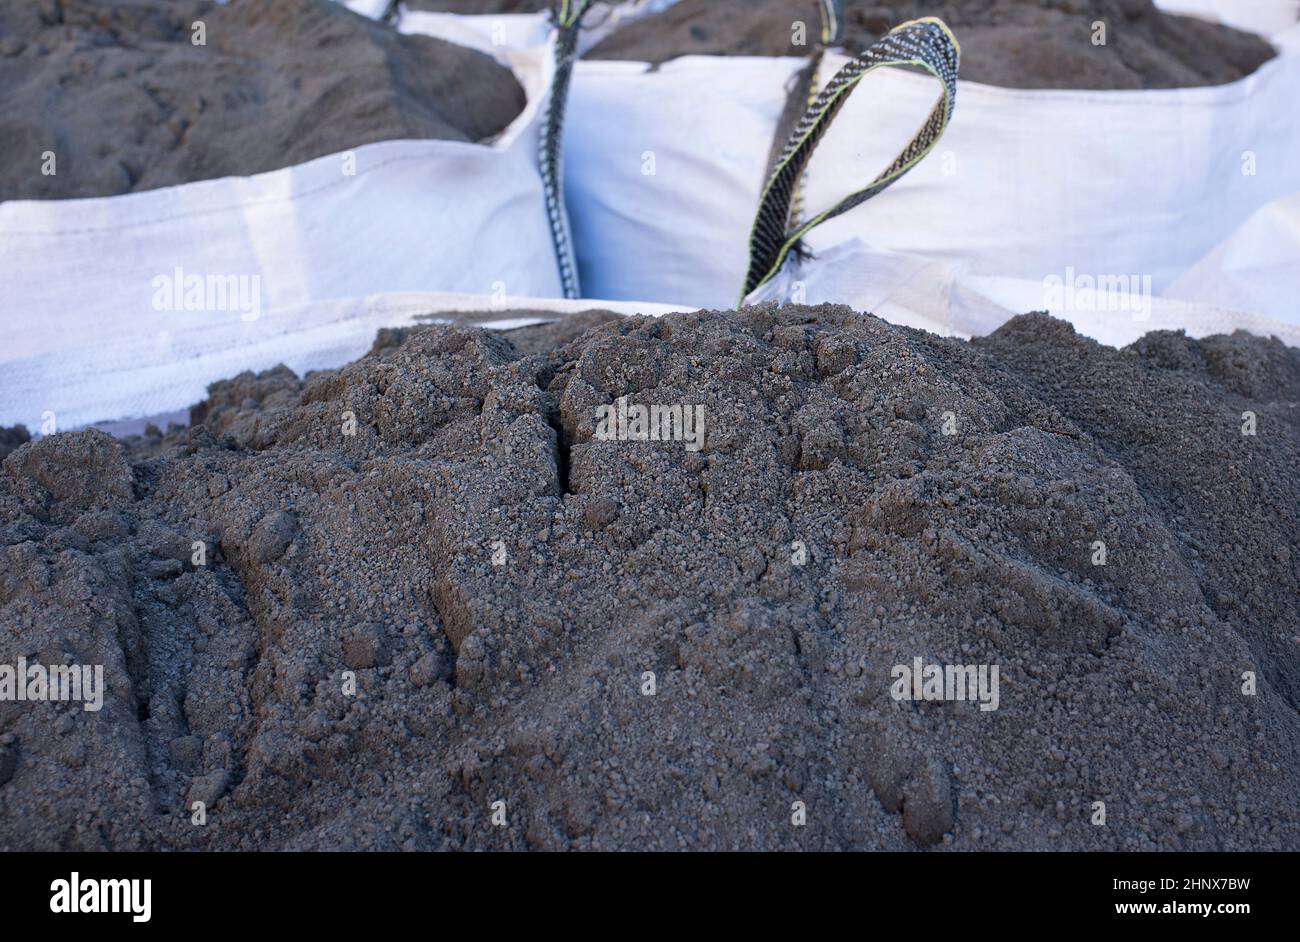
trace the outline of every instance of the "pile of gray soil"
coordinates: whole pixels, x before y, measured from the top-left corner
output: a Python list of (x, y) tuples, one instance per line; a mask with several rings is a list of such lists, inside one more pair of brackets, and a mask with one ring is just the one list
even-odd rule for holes
[[(233, 0), (224, 6), (201, 0), (26, 0), (0, 3), (0, 200), (106, 196), (211, 178), (268, 171), (376, 141), (408, 138), (480, 141), (498, 134), (523, 109), (526, 95), (512, 74), (485, 54), (430, 38), (400, 35), (329, 0)], [(195, 23), (203, 23), (205, 45), (194, 45)], [(55, 154), (54, 175), (45, 174), (47, 151)]]
[[(852, 51), (864, 49), (895, 25), (922, 16), (940, 16), (952, 28), (962, 46), (961, 78), (987, 84), (1024, 88), (1123, 89), (1186, 87), (1222, 84), (1248, 75), (1275, 54), (1271, 46), (1259, 36), (1157, 10), (1148, 0), (845, 0), (845, 46)], [(808, 24), (808, 44), (815, 42), (821, 26), (817, 0), (682, 0), (664, 13), (624, 27), (589, 51), (588, 58), (660, 62), (686, 54), (781, 56), (807, 56), (811, 46), (792, 46), (792, 24), (796, 19)], [(1094, 45), (1094, 22), (1106, 23), (1106, 45)]]
[[(731, 848), (1300, 849), (1300, 621), (1300, 352), (1243, 333), (1198, 341), (1159, 332), (1122, 351), (1100, 346), (1045, 315), (1026, 315), (974, 343), (946, 340), (828, 305), (627, 319), (605, 314), (508, 335), (444, 326), (385, 333), (360, 362), (300, 380), (284, 368), (216, 383), (192, 426), (122, 442), (91, 430), (21, 443), (0, 468), (0, 664), (102, 664), (107, 690), (98, 713), (74, 703), (0, 701), (0, 848)], [(917, 661), (1000, 673), (997, 695), (982, 702), (898, 699), (897, 668)], [(638, 405), (702, 409), (703, 439), (637, 441)], [(623, 397), (631, 425), (599, 437), (601, 410)]]

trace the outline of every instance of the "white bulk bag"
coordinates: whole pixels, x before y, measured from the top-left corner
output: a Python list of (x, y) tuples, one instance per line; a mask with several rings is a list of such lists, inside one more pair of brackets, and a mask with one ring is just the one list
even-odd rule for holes
[[(552, 29), (552, 17), (549, 11), (514, 14), (458, 14), (434, 11), (412, 10), (404, 3), (398, 7), (397, 28), (401, 33), (431, 36), (473, 48), (503, 60), (507, 52), (534, 48), (546, 42)], [(581, 55), (620, 27), (638, 19), (661, 12), (677, 0), (618, 0), (618, 2), (597, 2), (583, 19), (584, 27), (579, 35), (578, 50)]]
[(764, 182), (773, 135), (795, 76), (806, 65), (801, 59), (687, 56), (667, 62), (653, 71), (644, 63), (584, 60), (576, 64), (566, 123), (566, 198), (584, 293), (590, 296), (642, 300), (715, 308), (733, 307), (747, 268), (747, 238)]
[(6, 305), (5, 343), (0, 351), (0, 423), (41, 427), (44, 413), (55, 414), (59, 427), (182, 408), (202, 397), (207, 384), (245, 368), (274, 365), (276, 348), (291, 349), (317, 303), (406, 291), (549, 297), (561, 292), (538, 168), (539, 122), (554, 66), (547, 46), (510, 54), (529, 100), (524, 111), (492, 145), (430, 140), (383, 141), (252, 177), (218, 179), (105, 198), (0, 202), (0, 294)]
[(337, 0), (354, 12), (373, 20), (377, 20), (385, 14), (390, 4), (390, 0)]
[(545, 40), (556, 58), (550, 101), (543, 117), (539, 161), (552, 244), (560, 273), (561, 295), (570, 298), (580, 298), (582, 291), (564, 189), (564, 123), (577, 55), (619, 26), (665, 7), (670, 0), (640, 0), (615, 4), (578, 0), (545, 12), (517, 16), (501, 15), (468, 16), (410, 11), (404, 4), (399, 11), (399, 27), (403, 32), (432, 36), (470, 46), (508, 62), (513, 49), (534, 49)]
[(1296, 297), (1300, 286), (1300, 192), (1271, 202), (1255, 212), (1242, 226), (1199, 261), (1178, 276), (1164, 293), (1167, 297), (1241, 308), (1276, 319), (1300, 323), (1300, 300)]
[(1194, 17), (1267, 36), (1284, 32), (1300, 21), (1300, 0), (1155, 0), (1155, 6), (1167, 12)]
[(204, 399), (210, 382), (235, 376), (244, 370), (261, 371), (283, 363), (300, 376), (309, 371), (342, 367), (369, 352), (380, 328), (461, 322), (452, 314), (480, 314), (474, 325), (501, 331), (535, 324), (594, 308), (621, 314), (659, 316), (677, 308), (645, 303), (429, 292), (394, 292), (314, 301), (279, 308), (276, 318), (245, 323), (229, 319), (207, 323), (202, 330), (165, 331), (153, 336), (130, 331), (110, 333), (98, 344), (71, 341), (17, 361), (6, 361), (0, 381), (0, 425), (22, 422), (34, 433), (70, 430), (94, 423), (121, 435), (140, 431), (146, 420), (186, 422), (188, 407)]
[[(1285, 51), (1252, 75), (1225, 86), (1153, 91), (1025, 91), (960, 82), (956, 113), (936, 152), (890, 189), (864, 205), (812, 231), (805, 243), (815, 252), (856, 237), (876, 248), (956, 263), (972, 273), (1041, 282), (1070, 270), (1095, 276), (1149, 276), (1158, 295), (1267, 203), (1300, 190), (1300, 113), (1293, 100), (1300, 85), (1300, 55)], [(849, 100), (809, 164), (805, 197), (810, 212), (839, 199), (888, 162), (934, 97), (930, 78), (893, 70), (872, 74)], [(831, 74), (846, 59), (829, 55), (823, 74)], [(1222, 299), (1234, 306), (1249, 307), (1249, 296)]]
[(776, 277), (747, 296), (746, 303), (843, 303), (896, 324), (963, 338), (987, 335), (1019, 313), (1042, 310), (1071, 323), (1078, 333), (1111, 346), (1122, 347), (1155, 330), (1182, 330), (1195, 338), (1242, 329), (1261, 336), (1274, 336), (1293, 346), (1300, 346), (1300, 325), (1222, 306), (1214, 301), (1187, 301), (1147, 293), (1142, 282), (1092, 282), (1081, 276), (1040, 281), (974, 275), (952, 262), (874, 248), (855, 238), (822, 251), (816, 259), (790, 260)]

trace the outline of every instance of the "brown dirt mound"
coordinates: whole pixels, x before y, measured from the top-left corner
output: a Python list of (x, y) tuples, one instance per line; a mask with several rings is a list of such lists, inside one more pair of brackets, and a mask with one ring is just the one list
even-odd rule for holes
[[(300, 380), (284, 368), (215, 384), (193, 426), (122, 443), (91, 430), (22, 443), (0, 467), (0, 664), (103, 664), (108, 690), (98, 714), (71, 704), (0, 701), (0, 848), (733, 848), (1300, 849), (1294, 784), (1300, 771), (1300, 646), (1296, 639), (1300, 524), (1300, 352), (1245, 334), (1199, 340), (1154, 333), (1125, 351), (1101, 347), (1046, 316), (1025, 316), (973, 344), (942, 339), (828, 305), (615, 320), (593, 313), (587, 334), (550, 326), (506, 336), (446, 325), (384, 336), (360, 362)], [(704, 409), (703, 445), (598, 438), (597, 408), (617, 401)], [(894, 699), (894, 668), (915, 663), (999, 667), (999, 705)], [(194, 801), (206, 803), (207, 824), (191, 824)]]
[[(1268, 43), (1255, 35), (1159, 11), (1150, 0), (898, 0), (889, 2), (846, 0), (846, 46), (853, 51), (865, 48), (896, 24), (928, 14), (943, 17), (962, 43), (961, 78), (987, 84), (1023, 88), (1124, 89), (1187, 87), (1227, 83), (1251, 73), (1275, 54)], [(591, 58), (660, 62), (686, 54), (782, 56), (806, 56), (811, 48), (792, 45), (792, 22), (806, 22), (810, 44), (821, 29), (817, 3), (807, 0), (683, 0), (662, 14), (628, 26), (603, 41), (587, 54)], [(1093, 22), (1106, 23), (1106, 46), (1093, 45)]]
[[(49, 199), (113, 195), (205, 179), (271, 170), (376, 141), (407, 138), (477, 141), (497, 135), (523, 109), (525, 94), (512, 74), (483, 54), (426, 37), (404, 37), (329, 0), (235, 0), (226, 6), (180, 0), (47, 0), (39, 3), (7, 3), (0, 11), (0, 87), (6, 89), (0, 111), (0, 199)], [(206, 26), (206, 45), (193, 45), (193, 23), (200, 21)], [(46, 151), (56, 154), (55, 175), (42, 173)]]

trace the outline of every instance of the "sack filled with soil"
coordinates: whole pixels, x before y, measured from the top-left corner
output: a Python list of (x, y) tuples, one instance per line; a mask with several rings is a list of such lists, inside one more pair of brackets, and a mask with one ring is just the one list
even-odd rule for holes
[[(922, 16), (939, 16), (953, 29), (962, 46), (962, 79), (1016, 88), (1139, 89), (1206, 86), (1227, 83), (1248, 75), (1275, 54), (1270, 44), (1258, 36), (1216, 24), (1165, 13), (1146, 0), (845, 0), (843, 45), (852, 53), (863, 50), (899, 23)], [(820, 33), (819, 3), (814, 0), (682, 0), (663, 13), (628, 25), (594, 47), (586, 57), (659, 63), (682, 55), (806, 56)], [(795, 45), (795, 21), (805, 23), (805, 45)], [(1104, 37), (1095, 24), (1105, 24)]]
[(329, 0), (234, 0), (226, 6), (197, 0), (50, 0), (39, 3), (8, 3), (0, 15), (0, 200), (109, 196), (213, 178), (261, 173), (377, 141), (397, 139), (489, 140), (500, 132), (524, 109), (525, 93), (510, 71), (483, 54), (428, 37), (400, 35)]

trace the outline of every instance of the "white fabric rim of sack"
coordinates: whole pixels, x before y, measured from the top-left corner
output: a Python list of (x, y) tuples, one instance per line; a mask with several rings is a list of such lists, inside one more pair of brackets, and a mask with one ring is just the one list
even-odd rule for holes
[[(295, 332), (307, 329), (311, 304), (387, 292), (432, 291), (479, 295), (556, 296), (560, 290), (537, 161), (539, 125), (554, 70), (550, 45), (509, 53), (528, 100), (525, 109), (492, 144), (407, 140), (376, 143), (252, 177), (217, 179), (113, 197), (57, 201), (0, 202), (0, 289), (10, 310), (0, 361), (0, 424), (39, 423), (43, 413), (54, 413), (62, 427), (181, 409), (200, 398), (207, 384), (263, 362), (262, 346), (272, 334), (291, 347)], [(246, 278), (238, 309), (211, 313), (157, 310), (159, 286), (194, 276), (218, 284), (229, 277)], [(243, 319), (255, 296), (259, 315), (251, 325)], [(355, 176), (342, 172), (347, 154), (355, 156)]]
[[(396, 26), (401, 33), (430, 36), (477, 49), (506, 63), (509, 52), (531, 49), (546, 44), (552, 28), (550, 12), (485, 14), (459, 14), (409, 9), (405, 3), (397, 8)], [(619, 28), (644, 17), (662, 12), (677, 0), (621, 0), (621, 2), (597, 2), (584, 19), (585, 27), (579, 37), (578, 52), (582, 54)]]
[(1241, 329), (1263, 337), (1273, 336), (1291, 346), (1300, 347), (1300, 325), (1209, 302), (1192, 302), (1149, 294), (1127, 282), (1110, 282), (1062, 277), (1048, 282), (974, 275), (940, 259), (879, 249), (854, 238), (826, 250), (815, 259), (787, 264), (776, 277), (749, 295), (745, 303), (843, 303), (896, 324), (963, 339), (990, 334), (1011, 318), (1029, 311), (1044, 311), (1070, 323), (1079, 334), (1116, 348), (1127, 346), (1153, 330), (1182, 330), (1195, 339)]
[[(110, 359), (138, 361), (129, 378), (133, 385), (158, 391), (159, 409), (129, 412), (130, 420), (85, 419), (81, 416), (98, 412), (56, 413), (58, 430), (70, 430), (92, 424), (118, 434), (140, 433), (147, 421), (188, 423), (188, 408), (205, 398), (210, 381), (231, 378), (246, 370), (256, 372), (284, 364), (301, 377), (310, 371), (342, 367), (369, 352), (380, 329), (457, 323), (448, 313), (485, 314), (474, 326), (503, 331), (552, 321), (588, 310), (608, 310), (621, 315), (660, 316), (676, 309), (661, 305), (591, 300), (415, 292), (396, 292), (312, 302), (284, 310), (283, 322), (293, 325), (291, 330), (278, 330), (274, 324), (260, 321), (250, 325), (215, 323), (201, 334), (186, 331), (171, 341), (171, 349), (160, 354), (142, 338), (122, 336), (105, 352)], [(82, 347), (64, 354), (51, 366), (64, 383), (74, 384), (103, 382), (100, 351)], [(199, 363), (202, 373), (188, 373), (175, 367), (191, 360)], [(40, 421), (27, 425), (34, 434), (40, 429)]]
[(1300, 0), (1154, 0), (1155, 6), (1170, 13), (1195, 17), (1266, 36), (1274, 36), (1288, 30), (1300, 20)]
[(373, 20), (378, 20), (386, 13), (390, 5), (390, 0), (336, 0), (354, 12)]

